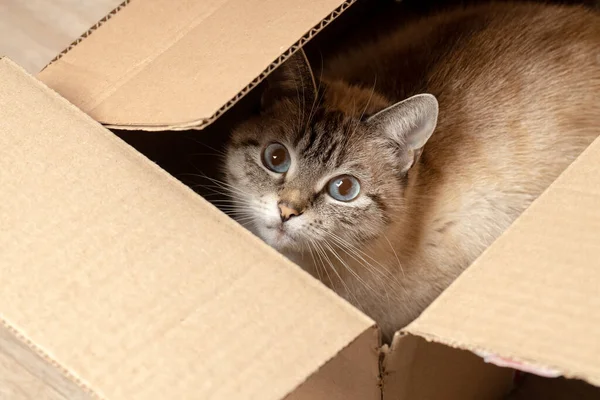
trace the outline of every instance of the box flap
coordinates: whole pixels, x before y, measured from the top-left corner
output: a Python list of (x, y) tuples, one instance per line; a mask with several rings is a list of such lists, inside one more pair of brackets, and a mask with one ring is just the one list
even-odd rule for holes
[(157, 130), (200, 128), (212, 122), (240, 99), (278, 65), (348, 7), (356, 0), (183, 0), (175, 2), (171, 0), (138, 1), (126, 5), (99, 26), (84, 40), (74, 46), (39, 74), (40, 79), (96, 120), (112, 128)]
[(381, 400), (381, 389), (379, 383), (380, 378), (379, 361), (380, 347), (379, 332), (376, 328), (366, 331), (353, 342), (345, 348), (319, 370), (309, 378), (292, 393), (285, 397), (286, 400)]
[(579, 378), (600, 386), (600, 139), (598, 139), (523, 213), (521, 217), (412, 324), (407, 328), (408, 332), (451, 345), (475, 351), (489, 361), (549, 376), (563, 375), (570, 378)]
[(428, 342), (420, 337), (396, 334), (390, 347), (386, 349), (382, 364), (383, 378), (383, 400), (403, 400), (426, 399), (461, 400), (501, 399), (512, 389), (513, 374), (511, 370), (486, 364), (478, 357), (471, 352), (448, 347), (441, 344)]
[(184, 399), (192, 397), (206, 399), (281, 399), (362, 333), (373, 328), (373, 322), (302, 271), (87, 116), (6, 59), (0, 60), (0, 144), (3, 151), (0, 161), (0, 314), (3, 324), (27, 346), (101, 398), (112, 400)]

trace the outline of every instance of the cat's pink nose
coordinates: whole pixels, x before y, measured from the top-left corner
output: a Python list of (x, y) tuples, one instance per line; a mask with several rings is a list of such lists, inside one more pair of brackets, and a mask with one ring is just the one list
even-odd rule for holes
[(300, 214), (300, 212), (294, 208), (290, 207), (285, 204), (279, 204), (278, 206), (280, 211), (280, 215), (282, 222), (285, 222), (291, 218), (295, 216), (301, 215)]

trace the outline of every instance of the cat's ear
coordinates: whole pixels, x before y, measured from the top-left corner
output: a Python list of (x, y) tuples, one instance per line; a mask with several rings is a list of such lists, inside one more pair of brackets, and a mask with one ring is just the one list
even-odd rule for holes
[(398, 145), (398, 147), (418, 156), (425, 145), (433, 133), (437, 124), (439, 107), (438, 102), (435, 96), (430, 94), (418, 94), (395, 104), (375, 114), (367, 119), (366, 123), (374, 127)]
[(261, 98), (261, 107), (264, 111), (278, 101), (287, 98), (300, 103), (300, 107), (311, 107), (317, 95), (317, 88), (313, 72), (306, 56), (303, 50), (301, 48), (293, 54), (281, 65), (274, 70), (266, 79), (266, 86)]

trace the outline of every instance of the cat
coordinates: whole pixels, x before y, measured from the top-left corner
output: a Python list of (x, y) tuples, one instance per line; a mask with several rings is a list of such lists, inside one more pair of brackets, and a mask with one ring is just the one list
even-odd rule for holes
[(317, 75), (301, 49), (267, 77), (260, 114), (242, 122), (233, 131), (227, 147), (223, 170), (236, 218), (269, 245), (281, 252), (376, 321), (385, 340), (390, 340), (394, 332), (410, 323), (528, 207), (600, 133), (600, 15), (582, 7), (519, 3), (491, 3), (457, 9), (423, 18), (366, 44), (358, 45), (326, 61)]

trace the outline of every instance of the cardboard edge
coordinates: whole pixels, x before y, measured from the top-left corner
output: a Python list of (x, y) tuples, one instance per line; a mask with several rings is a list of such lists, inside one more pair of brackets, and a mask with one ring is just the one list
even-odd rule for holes
[[(235, 105), (277, 68), (299, 50), (317, 34), (338, 17), (358, 0), (345, 0), (341, 5), (336, 8), (316, 25), (314, 26), (290, 47), (272, 62), (256, 77), (232, 98), (223, 105), (211, 116), (194, 120), (171, 125), (158, 124), (154, 125), (136, 124), (128, 124), (124, 125), (103, 123), (104, 126), (109, 129), (154, 131), (203, 130), (214, 122), (227, 111)], [(51, 63), (57, 60), (65, 54), (76, 45), (129, 3), (132, 0), (125, 0), (124, 2), (82, 36), (54, 60)]]
[(93, 399), (102, 400), (108, 400), (92, 389), (91, 385), (85, 382), (72, 371), (52, 357), (43, 349), (37, 345), (22, 332), (16, 328), (6, 320), (0, 316), (0, 326), (6, 330), (14, 339), (20, 343), (34, 355), (40, 358), (44, 362), (55, 370), (67, 380), (79, 388)]
[(333, 361), (344, 351), (357, 343), (357, 341), (361, 340), (363, 336), (369, 334), (375, 337), (374, 338), (375, 347), (372, 349), (376, 357), (378, 357), (377, 363), (378, 369), (377, 379), (374, 383), (381, 389), (381, 356), (382, 340), (381, 333), (377, 325), (373, 324), (358, 335), (352, 340), (342, 347), (333, 355), (328, 359), (322, 363), (309, 375), (302, 381), (300, 382), (294, 387), (284, 396), (283, 400), (291, 399), (292, 396), (315, 376), (321, 372), (329, 363)]
[(600, 381), (591, 376), (584, 373), (569, 372), (560, 366), (556, 365), (547, 365), (531, 359), (527, 359), (507, 351), (491, 352), (485, 344), (477, 343), (470, 343), (453, 339), (446, 338), (433, 334), (414, 329), (409, 328), (402, 331), (404, 333), (420, 337), (429, 342), (439, 343), (452, 348), (469, 351), (482, 358), (484, 362), (504, 368), (509, 368), (533, 374), (541, 377), (552, 378), (563, 377), (569, 379), (577, 379), (582, 380), (594, 386), (600, 387)]
[(122, 9), (129, 4), (132, 0), (125, 0), (113, 9), (95, 24), (82, 34), (74, 41), (70, 44), (49, 62), (37, 73), (39, 73), (43, 71), (52, 64), (60, 59), (71, 50), (100, 27), (102, 25), (110, 19)]

